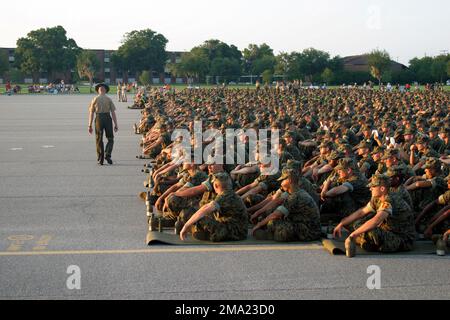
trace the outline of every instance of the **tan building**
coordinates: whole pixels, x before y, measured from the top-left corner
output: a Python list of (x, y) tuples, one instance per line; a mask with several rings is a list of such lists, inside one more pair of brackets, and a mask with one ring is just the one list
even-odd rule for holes
[[(362, 54), (364, 55), (359, 55), (343, 57), (342, 59), (343, 67), (345, 71), (356, 72), (370, 72), (370, 69), (368, 63), (368, 55), (366, 54)], [(397, 62), (391, 60), (391, 71), (400, 71), (407, 68), (406, 66)]]

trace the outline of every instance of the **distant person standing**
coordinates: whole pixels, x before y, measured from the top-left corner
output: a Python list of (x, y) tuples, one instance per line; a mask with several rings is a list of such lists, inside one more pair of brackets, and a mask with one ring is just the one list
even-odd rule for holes
[(9, 95), (11, 95), (11, 91), (12, 87), (10, 81), (7, 81), (6, 86), (5, 84), (6, 93)]
[(121, 92), (122, 102), (127, 102), (127, 85), (124, 83), (121, 87)]
[[(99, 165), (103, 165), (105, 158), (109, 165), (113, 164), (111, 157), (112, 149), (113, 151), (114, 138), (112, 122), (114, 122), (114, 132), (118, 132), (117, 118), (115, 112), (116, 108), (111, 98), (105, 95), (109, 92), (109, 85), (102, 83), (95, 85), (95, 89), (98, 94), (91, 102), (89, 108), (89, 125), (88, 130), (91, 135), (93, 131), (92, 125), (94, 118), (94, 112), (96, 116), (95, 121), (96, 147), (97, 149), (97, 160)], [(108, 141), (105, 149), (104, 147), (103, 138), (103, 134), (104, 130)]]
[(117, 94), (118, 102), (122, 102), (122, 86), (121, 82), (118, 82), (117, 87)]

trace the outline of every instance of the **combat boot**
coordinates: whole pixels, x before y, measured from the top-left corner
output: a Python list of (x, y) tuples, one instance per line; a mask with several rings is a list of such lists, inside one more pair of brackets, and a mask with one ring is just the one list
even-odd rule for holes
[(259, 229), (254, 232), (254, 238), (259, 241), (266, 240), (273, 240), (273, 236), (266, 230)]
[(184, 225), (184, 223), (182, 221), (178, 220), (177, 220), (174, 227), (175, 229), (175, 234), (178, 235), (179, 235)]
[(208, 236), (206, 232), (199, 231), (192, 233), (193, 238), (197, 239), (195, 240), (205, 241), (209, 241), (209, 240)]
[(153, 214), (149, 217), (148, 221), (149, 231), (157, 231), (158, 229), (158, 220)]
[(439, 256), (445, 256), (447, 252), (447, 247), (446, 240), (445, 242), (441, 236), (437, 241), (436, 244), (436, 254)]
[(162, 222), (161, 223), (162, 228), (171, 228), (175, 227), (175, 220), (162, 217), (161, 217), (158, 219)]
[(351, 258), (355, 256), (356, 254), (356, 245), (354, 239), (349, 237), (350, 238), (347, 238), (345, 242), (345, 246), (346, 256), (349, 258)]

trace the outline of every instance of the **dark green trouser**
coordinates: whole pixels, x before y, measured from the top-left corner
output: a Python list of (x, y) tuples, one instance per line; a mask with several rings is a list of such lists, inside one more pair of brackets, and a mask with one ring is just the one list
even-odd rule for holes
[[(368, 232), (364, 233), (357, 237), (357, 244), (363, 249), (367, 251), (376, 252), (381, 252), (386, 253), (393, 252), (408, 251), (412, 250), (414, 242), (412, 239), (408, 239), (407, 237), (396, 234), (390, 231), (387, 231), (379, 227), (378, 227)], [(370, 219), (366, 218), (355, 222), (352, 229), (356, 230), (357, 229)]]
[[(114, 139), (112, 120), (110, 113), (96, 113), (95, 126), (96, 141), (97, 157), (98, 160), (102, 160), (105, 158), (110, 158), (113, 149)], [(106, 147), (106, 151), (103, 143), (103, 134), (104, 130), (108, 141)]]

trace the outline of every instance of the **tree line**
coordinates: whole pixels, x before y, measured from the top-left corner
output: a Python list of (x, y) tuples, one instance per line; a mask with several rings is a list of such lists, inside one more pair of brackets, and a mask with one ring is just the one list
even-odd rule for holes
[[(384, 50), (374, 50), (367, 55), (369, 71), (349, 71), (344, 69), (342, 58), (338, 56), (333, 57), (327, 52), (312, 48), (306, 49), (300, 52), (282, 52), (275, 54), (268, 44), (251, 44), (241, 52), (237, 47), (215, 39), (208, 40), (201, 44), (182, 54), (180, 62), (167, 64), (168, 56), (166, 49), (168, 41), (163, 35), (149, 29), (132, 31), (124, 35), (120, 46), (111, 57), (111, 64), (118, 71), (138, 75), (142, 84), (150, 84), (153, 73), (163, 73), (167, 65), (172, 75), (190, 78), (202, 83), (215, 82), (217, 78), (222, 82), (236, 81), (242, 76), (251, 74), (267, 84), (276, 79), (292, 80), (297, 79), (314, 83), (340, 84), (359, 83), (370, 81), (398, 83), (410, 83), (414, 81), (422, 83), (444, 82), (450, 75), (450, 54), (433, 57), (415, 58), (409, 61), (409, 67), (401, 70), (393, 70), (391, 66), (392, 62), (388, 52)], [(66, 78), (72, 78), (72, 71), (76, 71), (75, 80), (88, 79), (92, 84), (101, 64), (94, 52), (80, 48), (73, 39), (68, 38), (66, 31), (62, 26), (32, 30), (24, 37), (17, 40), (17, 45), (14, 53), (15, 61), (11, 69), (6, 53), (0, 54), (0, 76), (13, 79), (15, 73), (30, 75), (35, 82), (39, 82), (39, 75), (46, 71), (48, 80), (54, 80), (56, 74), (64, 74)]]

